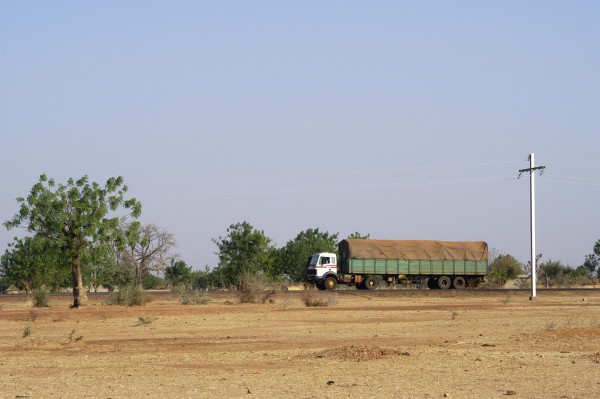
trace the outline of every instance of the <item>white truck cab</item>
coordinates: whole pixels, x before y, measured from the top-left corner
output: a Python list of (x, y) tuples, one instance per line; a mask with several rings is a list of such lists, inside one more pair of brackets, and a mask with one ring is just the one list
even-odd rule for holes
[(337, 285), (337, 255), (333, 253), (319, 253), (313, 255), (310, 257), (306, 268), (307, 272), (308, 281), (316, 285), (320, 289), (334, 289)]

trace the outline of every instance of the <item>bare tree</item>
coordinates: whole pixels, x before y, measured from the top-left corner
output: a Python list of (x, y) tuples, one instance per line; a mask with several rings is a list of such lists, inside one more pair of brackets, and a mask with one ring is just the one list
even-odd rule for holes
[(145, 274), (151, 271), (159, 272), (164, 270), (168, 265), (171, 259), (176, 256), (169, 252), (176, 244), (173, 234), (153, 224), (148, 224), (140, 227), (138, 231), (138, 235), (137, 239), (131, 239), (127, 248), (124, 254), (125, 260), (135, 268), (135, 283), (136, 287), (141, 288)]

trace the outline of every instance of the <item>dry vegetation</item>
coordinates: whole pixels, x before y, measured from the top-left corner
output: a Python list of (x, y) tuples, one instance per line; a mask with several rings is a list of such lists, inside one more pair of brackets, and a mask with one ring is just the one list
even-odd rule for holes
[[(178, 295), (151, 295), (151, 301), (143, 307), (104, 305), (106, 297), (91, 297), (91, 305), (82, 309), (69, 309), (70, 297), (50, 297), (49, 307), (31, 309), (24, 297), (0, 297), (0, 396), (4, 398), (306, 398), (502, 398), (509, 396), (524, 398), (600, 398), (600, 290), (542, 293), (532, 302), (527, 293), (445, 292), (423, 290), (416, 292), (279, 293), (266, 303), (241, 303), (234, 294), (210, 294), (210, 301), (198, 306), (183, 306)], [(311, 305), (320, 301), (325, 305)]]

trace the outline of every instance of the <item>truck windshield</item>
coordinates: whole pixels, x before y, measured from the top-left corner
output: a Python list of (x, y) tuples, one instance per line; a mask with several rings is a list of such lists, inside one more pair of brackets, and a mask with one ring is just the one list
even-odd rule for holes
[(309, 266), (316, 266), (319, 258), (319, 255), (312, 255), (310, 259), (308, 265)]

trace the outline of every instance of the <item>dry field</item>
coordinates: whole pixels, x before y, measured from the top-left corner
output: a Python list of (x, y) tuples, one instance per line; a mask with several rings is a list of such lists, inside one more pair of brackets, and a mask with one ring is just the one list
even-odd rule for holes
[(600, 290), (565, 292), (542, 292), (531, 302), (527, 292), (421, 291), (394, 293), (376, 292), (315, 293), (324, 297), (331, 295), (335, 302), (327, 307), (305, 307), (300, 292), (279, 293), (271, 304), (238, 304), (234, 295), (214, 295), (207, 305), (181, 305), (176, 295), (154, 295), (145, 307), (105, 306), (106, 297), (92, 297), (86, 309), (69, 310), (70, 297), (50, 297), (50, 308), (30, 308), (25, 297), (0, 297), (0, 398), (447, 398), (600, 398)]

